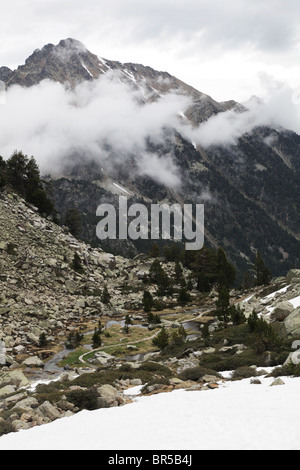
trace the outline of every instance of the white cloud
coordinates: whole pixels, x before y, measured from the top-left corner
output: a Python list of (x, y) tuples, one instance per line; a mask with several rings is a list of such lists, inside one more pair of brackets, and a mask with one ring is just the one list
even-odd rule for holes
[(208, 147), (214, 145), (234, 145), (243, 134), (250, 132), (257, 127), (262, 126), (268, 126), (275, 129), (288, 129), (300, 134), (300, 103), (298, 99), (300, 93), (273, 79), (274, 78), (265, 76), (263, 78), (266, 86), (264, 100), (258, 99), (255, 96), (246, 103), (247, 110), (243, 112), (238, 112), (231, 110), (213, 116), (207, 121), (203, 123), (197, 128), (192, 128), (189, 126), (182, 127), (181, 131), (185, 137), (199, 145), (204, 147)]
[(26, 154), (35, 156), (42, 172), (58, 173), (63, 171), (65, 163), (74, 155), (81, 159), (88, 158), (94, 159), (109, 169), (114, 169), (117, 165), (124, 164), (134, 157), (136, 171), (140, 174), (145, 174), (166, 185), (178, 184), (179, 180), (171, 155), (160, 156), (148, 154), (146, 140), (149, 136), (153, 144), (165, 142), (165, 127), (176, 127), (178, 110), (187, 105), (187, 99), (175, 94), (166, 95), (158, 101), (141, 105), (144, 91), (134, 89), (129, 85), (120, 82), (119, 73), (110, 73), (92, 82), (85, 82), (77, 86), (74, 91), (66, 90), (63, 85), (46, 80), (35, 86), (28, 88), (13, 86), (7, 90), (6, 104), (0, 107), (0, 152), (6, 159), (16, 150), (21, 150)]

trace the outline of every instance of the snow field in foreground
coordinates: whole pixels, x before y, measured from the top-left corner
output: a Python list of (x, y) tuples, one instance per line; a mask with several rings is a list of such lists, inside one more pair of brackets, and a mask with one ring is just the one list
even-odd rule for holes
[(270, 386), (274, 379), (260, 377), (262, 384), (251, 384), (249, 379), (220, 384), (219, 388), (214, 390), (192, 391), (178, 390), (168, 393), (163, 393), (147, 397), (135, 397), (133, 403), (120, 407), (80, 412), (70, 417), (57, 420), (51, 423), (10, 434), (0, 437), (0, 450), (215, 450), (246, 449), (283, 450), (300, 450), (300, 407), (299, 402), (300, 378), (282, 377), (286, 385)]

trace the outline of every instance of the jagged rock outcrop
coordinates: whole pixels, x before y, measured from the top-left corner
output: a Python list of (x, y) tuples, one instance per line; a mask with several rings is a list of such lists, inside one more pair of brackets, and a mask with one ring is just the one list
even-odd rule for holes
[(265, 291), (264, 287), (259, 289), (248, 298), (241, 302), (241, 305), (244, 310), (247, 317), (254, 311), (270, 322), (276, 322), (280, 324), (280, 332), (283, 336), (287, 336), (293, 338), (300, 338), (300, 269), (293, 269), (288, 272), (286, 276), (273, 280), (269, 288), (272, 293), (265, 295), (261, 293)]

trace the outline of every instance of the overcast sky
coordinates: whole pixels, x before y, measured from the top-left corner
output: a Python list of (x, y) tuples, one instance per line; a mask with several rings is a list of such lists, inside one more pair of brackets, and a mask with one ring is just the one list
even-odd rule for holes
[(2, 0), (0, 22), (0, 64), (13, 68), (24, 63), (25, 59), (36, 49), (50, 42), (56, 45), (60, 39), (72, 37), (83, 42), (88, 49), (102, 57), (123, 62), (131, 61), (151, 66), (156, 69), (167, 71), (203, 92), (218, 100), (234, 99), (242, 102), (254, 94), (262, 95), (268, 83), (274, 81), (282, 81), (297, 89), (300, 84), (300, 29), (299, 25), (300, 11), (300, 0), (126, 0)]

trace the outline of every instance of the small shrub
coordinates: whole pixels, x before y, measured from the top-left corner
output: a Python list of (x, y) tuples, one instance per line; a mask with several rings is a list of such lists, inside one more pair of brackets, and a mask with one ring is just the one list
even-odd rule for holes
[(233, 381), (234, 380), (240, 380), (246, 378), (255, 377), (257, 374), (255, 369), (249, 366), (241, 366), (243, 367), (238, 367), (233, 373), (231, 377)]
[(185, 287), (181, 287), (180, 291), (179, 292), (178, 299), (178, 303), (183, 306), (187, 304), (187, 303), (191, 301), (191, 296), (189, 292)]
[(196, 366), (196, 367), (186, 369), (182, 371), (179, 377), (181, 380), (185, 380), (197, 381), (203, 377), (205, 375), (213, 375), (219, 377), (221, 377), (219, 373), (212, 369), (208, 369), (200, 366)]
[(96, 390), (95, 389), (92, 389), (88, 390), (75, 390), (68, 392), (67, 397), (68, 401), (72, 402), (73, 404), (81, 410), (85, 409), (88, 410), (93, 410), (97, 409), (97, 402), (98, 394)]
[(80, 274), (84, 273), (84, 269), (82, 265), (80, 257), (77, 252), (75, 252), (72, 263), (71, 264), (72, 269)]
[(147, 316), (147, 321), (151, 324), (157, 324), (161, 323), (161, 320), (159, 315), (158, 314), (154, 314), (151, 312), (149, 312)]
[(12, 243), (8, 243), (7, 246), (6, 250), (8, 254), (12, 256), (16, 256), (17, 254), (17, 247), (16, 245)]
[(0, 424), (0, 436), (5, 435), (3, 434), (8, 434), (15, 431), (11, 423), (10, 423), (6, 421), (1, 421)]
[(149, 361), (149, 362), (142, 363), (142, 364), (139, 369), (140, 370), (151, 372), (162, 375), (169, 376), (173, 373), (171, 371), (168, 367), (158, 363)]
[(119, 371), (124, 372), (131, 372), (133, 370), (131, 365), (126, 363), (125, 363), (121, 365), (119, 369)]
[(74, 332), (70, 332), (65, 343), (65, 347), (68, 349), (76, 349), (80, 344), (83, 338), (83, 334), (78, 331)]

